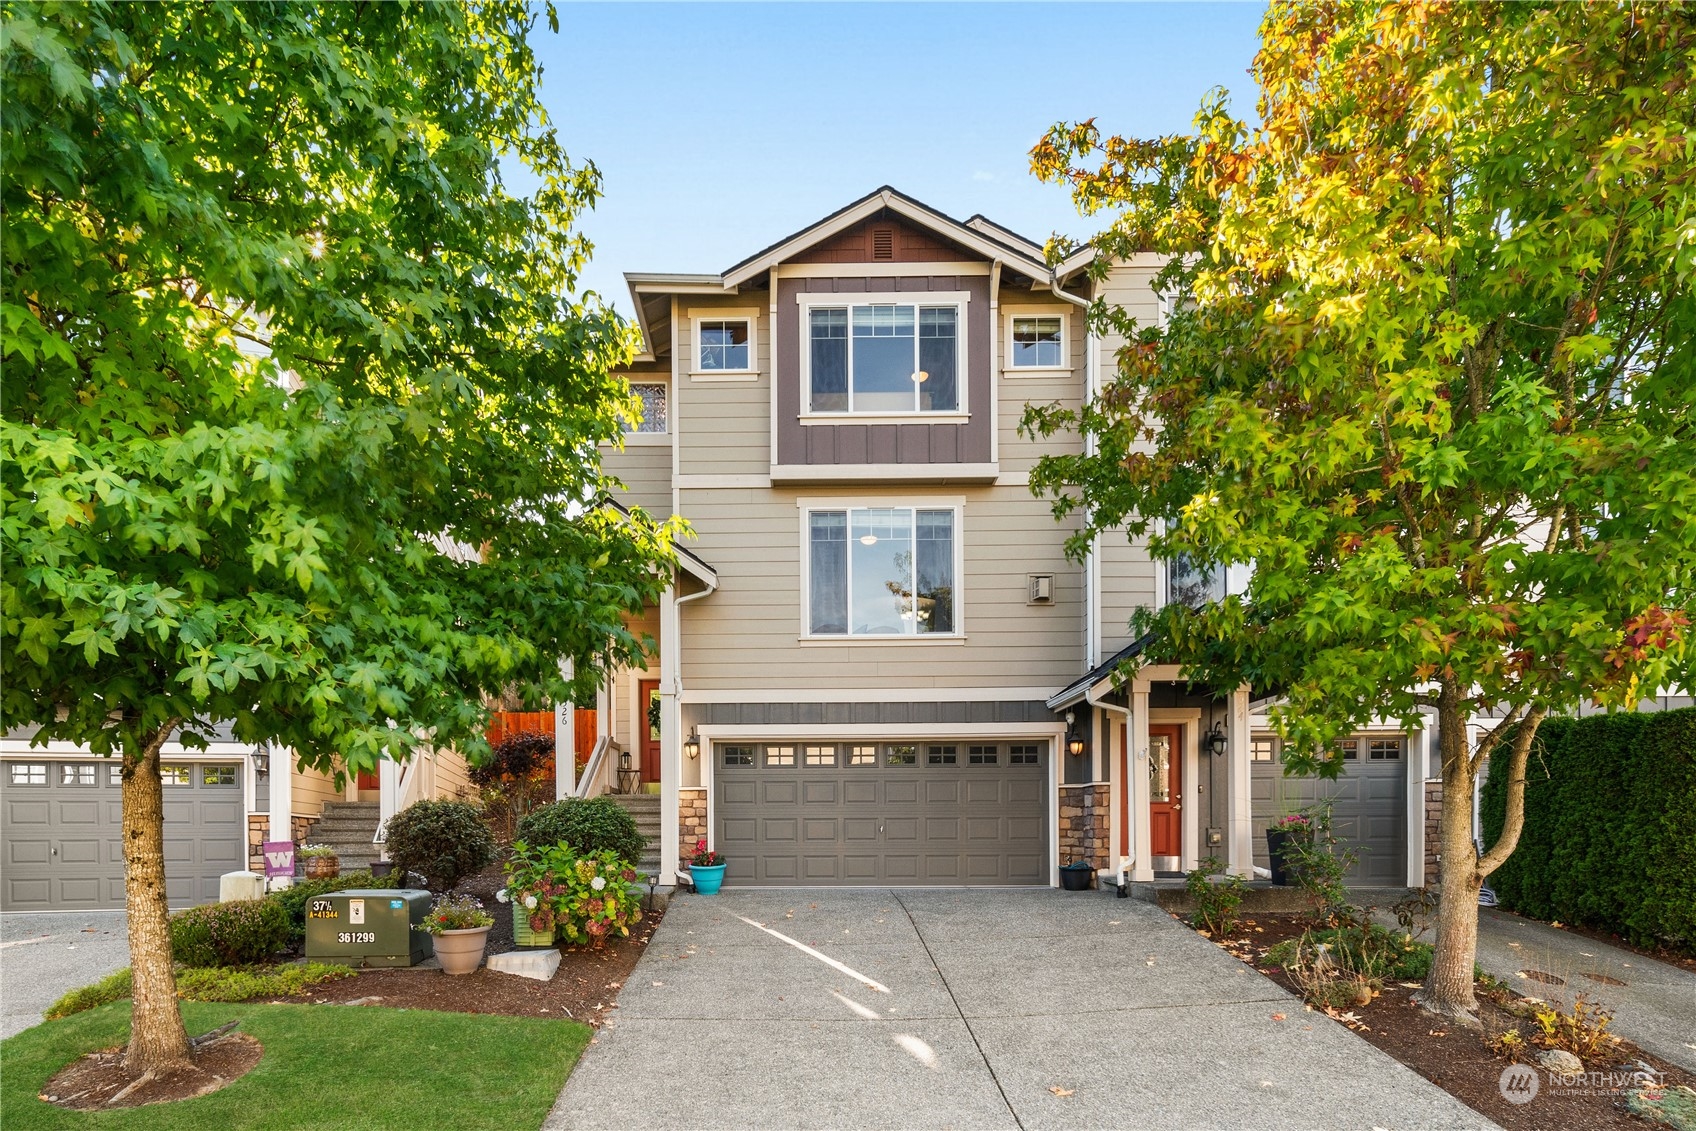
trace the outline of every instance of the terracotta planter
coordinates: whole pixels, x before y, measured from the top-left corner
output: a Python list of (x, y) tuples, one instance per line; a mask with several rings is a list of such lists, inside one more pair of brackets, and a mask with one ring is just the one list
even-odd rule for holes
[(480, 927), (460, 930), (446, 930), (434, 936), (434, 952), (444, 972), (450, 975), (462, 975), (474, 973), (482, 963), (490, 927)]
[(339, 876), (339, 858), (333, 855), (306, 857), (304, 861), (304, 874), (307, 879), (320, 879), (333, 878)]

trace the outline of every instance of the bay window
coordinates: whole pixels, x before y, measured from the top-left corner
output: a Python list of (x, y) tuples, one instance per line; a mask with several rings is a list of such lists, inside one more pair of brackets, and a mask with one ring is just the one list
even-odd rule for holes
[(960, 343), (963, 318), (962, 302), (938, 303), (877, 302), (849, 305), (805, 305), (808, 410), (814, 413), (894, 414), (960, 411)]
[(807, 633), (816, 636), (904, 636), (956, 634), (957, 512), (954, 508), (892, 507), (861, 507), (807, 511), (808, 568)]

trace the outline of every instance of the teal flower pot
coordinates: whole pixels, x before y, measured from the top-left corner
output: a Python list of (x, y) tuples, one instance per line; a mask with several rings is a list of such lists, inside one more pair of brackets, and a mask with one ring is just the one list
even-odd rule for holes
[(695, 890), (701, 895), (712, 895), (718, 893), (722, 884), (727, 865), (691, 865), (690, 873)]

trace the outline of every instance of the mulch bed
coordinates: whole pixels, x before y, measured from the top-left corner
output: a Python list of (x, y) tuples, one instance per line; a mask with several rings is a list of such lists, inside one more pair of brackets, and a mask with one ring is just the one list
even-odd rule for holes
[(124, 1068), (122, 1048), (102, 1050), (79, 1058), (47, 1080), (39, 1096), (44, 1102), (79, 1111), (113, 1110), (192, 1098), (214, 1092), (244, 1075), (259, 1063), (263, 1050), (259, 1040), (244, 1034), (230, 1034), (197, 1049), (193, 1066), (159, 1076), (136, 1087), (137, 1076)]
[[(1509, 1008), (1525, 1000), (1512, 994), (1488, 996), (1480, 986), (1480, 1032), (1450, 1026), (1412, 1002), (1417, 987), (1391, 982), (1369, 1004), (1330, 1014), (1375, 1046), (1509, 1131), (1564, 1131), (1581, 1128), (1609, 1131), (1642, 1131), (1654, 1125), (1623, 1109), (1623, 1095), (1600, 1087), (1591, 1095), (1557, 1095), (1540, 1069), (1544, 1085), (1537, 1096), (1525, 1105), (1510, 1104), (1501, 1093), (1498, 1080), (1510, 1061), (1492, 1051), (1485, 1042), (1512, 1028), (1529, 1037), (1536, 1023)], [(1309, 925), (1301, 915), (1257, 915), (1244, 918), (1238, 931), (1216, 943), (1300, 997), (1302, 991), (1282, 969), (1264, 961), (1265, 952), (1278, 941), (1299, 937)], [(1608, 1058), (1586, 1058), (1586, 1071), (1605, 1071), (1641, 1060), (1663, 1072), (1666, 1086), (1696, 1086), (1696, 1076), (1648, 1055), (1623, 1040)], [(1605, 998), (1605, 986), (1591, 996)]]
[[(609, 939), (601, 950), (563, 944), (561, 965), (548, 982), (481, 969), (470, 975), (450, 976), (441, 971), (406, 968), (361, 970), (356, 977), (321, 983), (294, 997), (271, 999), (278, 1002), (369, 1005), (391, 1008), (570, 1019), (599, 1027), (608, 1011), (616, 1008), (616, 998), (664, 913), (647, 910), (626, 939)], [(456, 892), (478, 898), (496, 919), (488, 937), (487, 953), (492, 955), (515, 949), (511, 905), (496, 901), (495, 894), (506, 882), (498, 864), (462, 882)]]

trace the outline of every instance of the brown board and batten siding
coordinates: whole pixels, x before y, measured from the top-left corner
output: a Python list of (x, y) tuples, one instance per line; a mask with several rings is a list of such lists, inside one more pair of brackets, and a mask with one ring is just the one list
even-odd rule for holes
[(885, 261), (896, 262), (951, 262), (979, 258), (932, 233), (906, 225), (884, 212), (795, 254), (789, 261), (794, 263), (841, 264)]
[[(910, 464), (988, 464), (991, 459), (990, 369), (992, 352), (988, 275), (917, 275), (821, 278), (780, 278), (777, 283), (776, 358), (778, 465), (843, 466)], [(967, 292), (964, 340), (966, 423), (855, 424), (850, 416), (841, 423), (802, 423), (801, 347), (805, 334), (798, 300), (800, 295), (840, 295), (846, 303), (865, 293), (907, 293), (920, 303), (927, 292)]]

